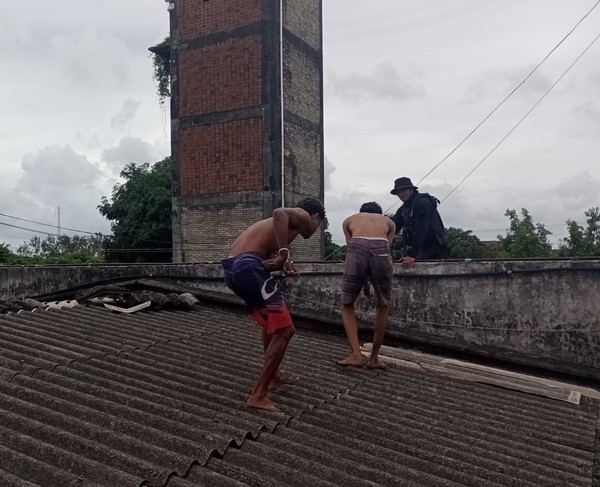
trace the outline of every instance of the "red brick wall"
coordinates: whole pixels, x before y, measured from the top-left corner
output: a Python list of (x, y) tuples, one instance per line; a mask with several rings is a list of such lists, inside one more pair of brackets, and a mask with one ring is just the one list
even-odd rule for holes
[(179, 57), (180, 71), (179, 83), (180, 101), (180, 116), (194, 115), (261, 105), (261, 37), (257, 35), (229, 41), (193, 50), (182, 50)]
[(180, 130), (180, 184), (182, 196), (193, 196), (226, 192), (255, 191), (262, 189), (263, 177), (262, 119), (248, 119), (246, 120), (203, 126), (195, 126)]
[(177, 0), (177, 5), (180, 33), (184, 39), (189, 39), (215, 32), (228, 30), (256, 22), (261, 20), (262, 0)]

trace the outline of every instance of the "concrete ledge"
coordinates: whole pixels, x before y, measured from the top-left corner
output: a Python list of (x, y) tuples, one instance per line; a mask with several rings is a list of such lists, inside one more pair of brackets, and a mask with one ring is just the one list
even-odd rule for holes
[[(390, 334), (395, 337), (548, 369), (600, 380), (600, 260), (534, 260), (530, 261), (471, 261), (423, 262), (408, 270), (396, 265), (393, 297), (390, 310)], [(217, 262), (200, 264), (154, 264), (23, 267), (0, 266), (0, 300), (19, 298), (48, 296), (63, 290), (77, 291), (99, 284), (146, 277), (211, 292), (233, 296), (223, 283), (221, 266)], [(343, 264), (300, 262), (301, 277), (281, 279), (280, 284), (292, 311), (297, 315), (340, 326), (339, 295)], [(361, 296), (357, 300), (357, 313), (363, 326), (370, 327), (374, 314), (374, 300)]]

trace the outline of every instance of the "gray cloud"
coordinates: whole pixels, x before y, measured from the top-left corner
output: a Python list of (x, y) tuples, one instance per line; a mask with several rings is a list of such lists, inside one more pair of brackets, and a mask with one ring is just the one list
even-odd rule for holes
[(329, 94), (350, 101), (370, 101), (374, 100), (391, 101), (398, 101), (423, 97), (425, 92), (424, 83), (418, 69), (414, 68), (407, 69), (405, 73), (401, 74), (396, 67), (386, 62), (381, 62), (375, 66), (371, 72), (367, 74), (359, 73), (341, 74), (337, 72), (330, 73), (327, 79)]
[(507, 70), (493, 69), (488, 69), (476, 78), (476, 80), (467, 86), (464, 101), (467, 103), (477, 102), (483, 99), (491, 98), (499, 102), (502, 100), (518, 86), (519, 87), (513, 96), (513, 100), (525, 99), (528, 103), (539, 98), (552, 84), (554, 81), (539, 71), (536, 71), (521, 87), (519, 85), (532, 70), (534, 66), (524, 66)]
[(102, 158), (109, 166), (113, 170), (120, 172), (125, 165), (132, 162), (138, 164), (147, 162), (152, 163), (157, 162), (160, 158), (158, 152), (155, 147), (140, 138), (132, 137), (123, 137), (117, 146), (106, 149), (102, 151)]
[(59, 194), (64, 187), (94, 187), (100, 174), (98, 169), (84, 155), (78, 154), (69, 146), (49, 146), (35, 153), (28, 154), (23, 158), (22, 167), (25, 174), (18, 183), (17, 189), (36, 195), (46, 194), (50, 195)]
[(134, 118), (137, 113), (138, 109), (143, 102), (140, 100), (135, 100), (131, 98), (127, 98), (123, 103), (121, 110), (111, 119), (111, 127), (114, 129), (121, 129), (130, 121)]
[(336, 167), (326, 155), (324, 157), (324, 186), (325, 190), (330, 190), (332, 187), (331, 179), (331, 175), (336, 171)]
[[(78, 154), (69, 146), (49, 146), (35, 153), (27, 154), (23, 159), (22, 165), (23, 173), (14, 188), (8, 188), (1, 192), (0, 203), (5, 213), (12, 216), (57, 226), (57, 208), (61, 210), (61, 226), (86, 231), (108, 233), (109, 225), (96, 209), (104, 192), (99, 185), (104, 175), (83, 155)], [(35, 232), (7, 227), (2, 224), (0, 241), (7, 242), (14, 248), (35, 235)], [(4, 217), (0, 221), (42, 232), (56, 232), (56, 229)]]

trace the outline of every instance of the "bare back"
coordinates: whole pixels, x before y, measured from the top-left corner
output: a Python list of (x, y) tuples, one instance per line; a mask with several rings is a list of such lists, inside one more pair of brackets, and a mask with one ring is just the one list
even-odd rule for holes
[(300, 208), (279, 208), (274, 211), (273, 216), (255, 223), (242, 232), (234, 242), (230, 251), (230, 255), (235, 255), (245, 252), (256, 252), (267, 258), (276, 253), (279, 249), (288, 245), (301, 233), (307, 239), (318, 227), (313, 222), (313, 218), (304, 210)]
[(346, 238), (346, 242), (349, 243), (350, 239), (354, 237), (381, 238), (385, 238), (391, 243), (395, 233), (395, 223), (388, 217), (378, 213), (357, 213), (347, 218), (343, 223), (342, 227)]

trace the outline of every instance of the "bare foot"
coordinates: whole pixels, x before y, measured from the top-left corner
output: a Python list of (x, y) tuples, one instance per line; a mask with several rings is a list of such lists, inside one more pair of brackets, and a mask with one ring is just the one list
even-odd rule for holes
[(273, 390), (284, 385), (296, 383), (299, 379), (299, 377), (285, 374), (281, 372), (277, 372), (271, 381), (269, 385), (269, 390)]
[(253, 396), (250, 396), (247, 401), (247, 405), (250, 407), (270, 411), (277, 412), (281, 412), (270, 399), (266, 395), (261, 398)]
[(366, 364), (367, 368), (374, 369), (385, 369), (387, 368), (387, 364), (383, 363), (378, 359), (373, 360), (369, 360)]
[(343, 366), (353, 366), (360, 367), (364, 366), (365, 362), (365, 357), (361, 355), (361, 358), (357, 357), (352, 354), (347, 357), (336, 361), (336, 364)]

